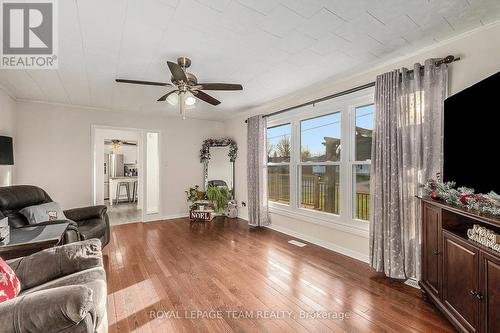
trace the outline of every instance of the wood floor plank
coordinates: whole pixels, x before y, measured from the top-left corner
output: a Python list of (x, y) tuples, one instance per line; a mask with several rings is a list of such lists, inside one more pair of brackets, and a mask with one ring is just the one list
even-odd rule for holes
[(424, 300), (419, 291), (376, 273), (364, 263), (308, 243), (306, 247), (300, 248), (288, 244), (289, 236), (267, 229), (249, 229), (244, 220), (219, 218), (209, 223), (198, 223), (183, 219), (144, 223), (135, 223), (112, 226), (110, 243), (104, 250), (106, 271), (108, 278), (108, 309), (110, 332), (357, 332), (454, 332), (453, 328), (431, 304)]

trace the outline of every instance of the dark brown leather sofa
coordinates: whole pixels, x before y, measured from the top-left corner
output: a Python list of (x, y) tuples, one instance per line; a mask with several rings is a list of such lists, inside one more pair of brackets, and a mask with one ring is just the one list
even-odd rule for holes
[[(108, 244), (110, 239), (109, 220), (107, 213), (107, 207), (102, 205), (78, 208), (64, 211), (66, 218), (72, 221), (73, 228), (70, 227), (63, 236), (63, 243), (69, 243), (77, 241), (81, 238), (75, 230), (75, 222), (79, 233), (86, 239), (96, 238), (100, 240), (103, 247)], [(38, 187), (29, 185), (17, 185), (15, 186), (0, 187), (0, 217), (8, 217), (10, 226), (14, 228), (21, 228), (29, 225), (27, 220), (19, 211), (26, 207), (52, 202), (53, 201), (47, 193), (42, 189)], [(69, 222), (66, 220), (58, 221), (43, 222), (41, 224)]]

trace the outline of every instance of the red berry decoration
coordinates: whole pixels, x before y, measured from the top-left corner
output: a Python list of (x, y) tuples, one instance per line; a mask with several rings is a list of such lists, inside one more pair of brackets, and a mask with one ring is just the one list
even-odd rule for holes
[(465, 205), (467, 206), (468, 204), (468, 198), (473, 197), (475, 196), (472, 194), (461, 194), (459, 198), (460, 202)]
[(435, 183), (431, 183), (431, 185), (430, 185), (433, 190), (437, 189), (437, 184)]
[(432, 192), (430, 196), (431, 198), (431, 199), (435, 200), (439, 200), (439, 196), (436, 192)]

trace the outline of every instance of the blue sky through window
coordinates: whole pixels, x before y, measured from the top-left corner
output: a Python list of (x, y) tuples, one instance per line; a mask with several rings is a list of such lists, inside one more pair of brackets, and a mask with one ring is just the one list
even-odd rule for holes
[(373, 125), (374, 105), (372, 104), (356, 108), (356, 126), (359, 127), (367, 129), (373, 130)]
[(267, 129), (267, 148), (269, 152), (269, 158), (272, 158), (275, 154), (277, 145), (283, 138), (287, 138), (291, 140), (291, 124), (279, 125), (281, 126), (272, 127)]
[[(325, 154), (324, 137), (330, 137), (340, 139), (341, 132), (340, 117), (340, 112), (301, 121), (300, 125), (301, 135), (301, 151), (308, 149), (312, 156), (320, 156)], [(271, 148), (270, 156), (272, 156), (279, 141), (286, 137), (291, 138), (291, 124), (285, 124), (279, 126), (268, 128), (267, 133), (267, 139), (268, 149)], [(356, 108), (356, 126), (371, 130), (373, 129), (374, 104), (363, 106)]]
[(332, 114), (301, 121), (301, 150), (303, 151), (308, 150), (312, 156), (320, 156), (325, 154), (324, 137), (340, 138), (340, 113)]

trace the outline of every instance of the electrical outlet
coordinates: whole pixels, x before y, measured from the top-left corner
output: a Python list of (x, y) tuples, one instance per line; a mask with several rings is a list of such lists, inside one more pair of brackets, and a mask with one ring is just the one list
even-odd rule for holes
[(246, 207), (246, 202), (242, 201), (241, 203), (242, 207)]

